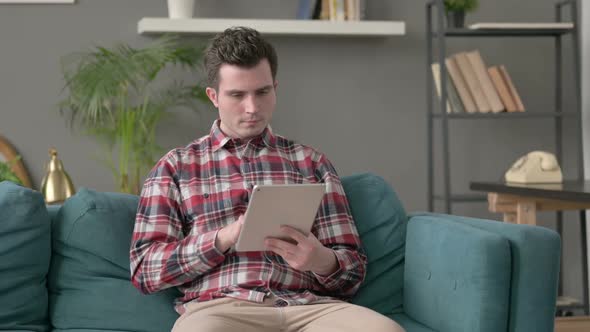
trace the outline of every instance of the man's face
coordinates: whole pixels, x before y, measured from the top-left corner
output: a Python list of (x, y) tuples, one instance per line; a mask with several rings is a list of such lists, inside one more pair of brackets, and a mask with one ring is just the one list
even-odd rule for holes
[(220, 127), (225, 134), (233, 138), (248, 140), (260, 134), (271, 120), (276, 104), (276, 92), (277, 82), (273, 80), (269, 62), (265, 58), (254, 67), (244, 68), (234, 65), (224, 64), (220, 67), (218, 75), (219, 86), (217, 90), (208, 86), (206, 92), (209, 98), (218, 110), (221, 122)]

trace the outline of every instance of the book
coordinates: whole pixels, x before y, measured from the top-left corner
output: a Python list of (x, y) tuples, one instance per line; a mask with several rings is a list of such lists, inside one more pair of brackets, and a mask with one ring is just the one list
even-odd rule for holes
[(452, 106), (452, 111), (455, 113), (465, 113), (465, 110), (457, 91), (449, 75), (448, 74), (448, 67), (447, 69), (446, 83), (447, 91), (448, 99), (449, 99)]
[(346, 20), (345, 1), (346, 0), (332, 0), (332, 2), (334, 6), (334, 12), (335, 16), (334, 20), (337, 21), (344, 21)]
[(346, 20), (351, 21), (356, 21), (358, 16), (358, 8), (359, 0), (345, 0), (345, 12)]
[(483, 92), (490, 106), (492, 112), (496, 113), (504, 111), (504, 106), (490, 78), (488, 73), (487, 68), (483, 60), (479, 51), (475, 50), (476, 51), (467, 52), (466, 55), (469, 60), (479, 82)]
[(474, 113), (478, 111), (475, 103), (467, 85), (463, 76), (460, 71), (454, 58), (450, 57), (445, 60), (445, 61), (448, 74), (451, 79), (459, 97), (461, 101), (465, 112), (470, 113)]
[(505, 107), (506, 111), (511, 112), (517, 112), (518, 110), (507, 85), (502, 77), (500, 70), (497, 66), (493, 66), (488, 68), (488, 72), (491, 79)]
[(322, 7), (322, 0), (315, 0), (315, 7), (312, 15), (312, 19), (317, 20), (321, 19)]
[(499, 67), (501, 75), (505, 82), (516, 105), (516, 109), (520, 112), (524, 112), (525, 108), (519, 95), (512, 81), (510, 76), (507, 71), (504, 65), (500, 65)]
[(328, 3), (329, 20), (332, 21), (343, 21), (344, 19), (344, 5), (343, 0), (329, 0)]
[(487, 113), (491, 111), (491, 107), (484, 93), (483, 92), (482, 87), (478, 79), (470, 62), (466, 52), (461, 52), (452, 56), (455, 60), (460, 71), (463, 76), (476, 105), (478, 111), (483, 113)]
[(322, 20), (330, 20), (330, 0), (319, 0), (317, 1), (321, 1), (321, 5), (320, 18)]
[[(439, 99), (442, 98), (442, 89), (440, 76), (440, 67), (439, 63), (433, 63), (431, 66), (432, 73), (435, 86)], [(450, 98), (449, 93), (447, 93), (446, 112), (452, 114), (453, 110), (450, 103)], [(447, 86), (447, 91), (449, 90)]]
[(479, 23), (475, 23), (468, 26), (469, 29), (476, 29), (480, 30), (487, 29), (546, 29), (562, 29), (566, 30), (574, 28), (574, 23), (564, 22), (548, 22), (546, 23), (540, 22), (481, 22)]
[(306, 20), (313, 19), (315, 8), (316, 10), (316, 2), (321, 1), (319, 0), (299, 0), (299, 4), (296, 18), (300, 20)]
[[(452, 81), (447, 73), (446, 78), (447, 102), (447, 113), (464, 113), (465, 110)], [(442, 93), (441, 72), (440, 73), (441, 68), (439, 63), (433, 63), (431, 66), (435, 85), (439, 98), (442, 98)], [(448, 73), (448, 67), (446, 72)]]

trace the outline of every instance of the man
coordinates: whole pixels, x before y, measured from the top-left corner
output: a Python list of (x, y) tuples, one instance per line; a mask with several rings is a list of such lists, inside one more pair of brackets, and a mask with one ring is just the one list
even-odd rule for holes
[[(254, 30), (240, 27), (228, 29), (214, 38), (205, 53), (205, 65), (208, 80), (207, 95), (219, 112), (219, 119), (215, 121), (209, 134), (184, 147), (172, 150), (157, 163), (144, 184), (138, 209), (131, 248), (131, 270), (133, 284), (145, 294), (176, 286), (183, 294), (174, 307), (181, 315), (173, 328), (173, 332), (220, 331), (304, 331), (360, 331), (404, 331), (396, 322), (369, 309), (344, 302), (354, 295), (365, 275), (366, 259), (339, 179), (332, 165), (322, 153), (272, 133), (269, 124), (276, 105), (276, 89), (277, 57), (274, 48)], [(314, 183), (325, 182), (326, 191), (311, 233), (307, 236), (290, 227), (281, 229), (293, 242), (270, 238), (265, 240), (267, 251), (242, 253), (232, 249), (238, 238), (252, 188), (256, 184)]]

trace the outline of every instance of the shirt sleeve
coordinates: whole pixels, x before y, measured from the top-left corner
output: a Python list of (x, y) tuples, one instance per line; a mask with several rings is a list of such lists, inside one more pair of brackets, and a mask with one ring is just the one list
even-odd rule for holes
[(356, 293), (365, 276), (367, 259), (362, 247), (359, 235), (353, 220), (345, 193), (339, 178), (333, 166), (325, 156), (321, 155), (315, 167), (316, 177), (326, 184), (326, 193), (321, 204), (312, 232), (323, 245), (334, 250), (338, 265), (337, 270), (330, 275), (324, 276), (314, 273), (315, 277), (327, 291), (339, 297), (350, 298)]
[(164, 289), (184, 284), (207, 272), (222, 263), (225, 257), (215, 246), (215, 240), (218, 230), (194, 235), (194, 230), (188, 234), (184, 233), (181, 195), (178, 184), (177, 168), (173, 152), (171, 152), (157, 163), (150, 173), (143, 186), (136, 216), (130, 251), (130, 261), (131, 279), (134, 286), (144, 293), (151, 293)]

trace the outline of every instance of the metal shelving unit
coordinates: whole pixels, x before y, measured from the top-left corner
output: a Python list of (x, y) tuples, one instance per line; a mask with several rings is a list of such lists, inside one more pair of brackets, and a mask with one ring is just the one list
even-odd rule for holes
[[(508, 29), (480, 30), (464, 28), (446, 28), (444, 14), (444, 0), (431, 0), (426, 4), (427, 64), (426, 62), (427, 86), (426, 94), (428, 106), (427, 116), (428, 174), (428, 211), (434, 211), (434, 201), (444, 201), (445, 213), (452, 214), (452, 203), (461, 202), (479, 202), (487, 200), (485, 196), (466, 193), (461, 194), (453, 193), (451, 189), (451, 183), (449, 147), (449, 120), (467, 120), (506, 119), (541, 118), (552, 119), (555, 123), (555, 130), (556, 158), (562, 163), (563, 118), (573, 117), (579, 122), (578, 153), (579, 157), (578, 174), (578, 179), (583, 180), (583, 166), (581, 100), (580, 56), (577, 8), (575, 0), (560, 1), (555, 4), (555, 22), (562, 22), (562, 11), (569, 6), (573, 27), (566, 29)], [(485, 38), (493, 37), (510, 38), (516, 37), (533, 38), (553, 38), (555, 42), (555, 111), (528, 111), (521, 113), (477, 113), (449, 114), (445, 112), (447, 100), (447, 75), (446, 66), (441, 66), (441, 99), (437, 98), (439, 103), (438, 112), (434, 112), (434, 104), (433, 83), (431, 65), (435, 60), (433, 42), (437, 41), (438, 49), (436, 62), (443, 64), (447, 54), (446, 46), (448, 38), (472, 38), (470, 37)], [(563, 111), (562, 84), (562, 39), (566, 36), (571, 36), (573, 45), (576, 109), (567, 112)], [(435, 120), (441, 124), (442, 130), (442, 163), (444, 178), (442, 192), (436, 193), (434, 186), (434, 136), (433, 132)], [(558, 228), (561, 228), (561, 215), (558, 214)], [(433, 21), (433, 10), (436, 17), (436, 28)]]

